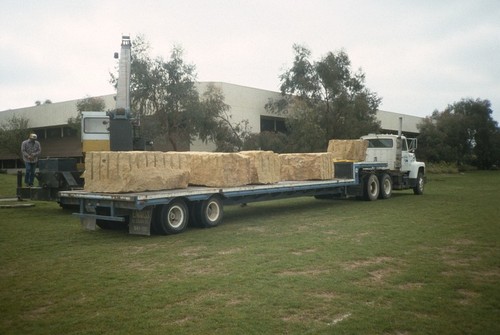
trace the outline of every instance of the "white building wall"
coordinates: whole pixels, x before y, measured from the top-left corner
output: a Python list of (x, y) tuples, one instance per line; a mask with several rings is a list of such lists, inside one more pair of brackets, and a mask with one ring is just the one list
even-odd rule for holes
[(244, 120), (248, 120), (252, 132), (260, 133), (260, 115), (270, 115), (265, 111), (265, 106), (270, 98), (280, 98), (280, 93), (264, 90), (231, 84), (218, 82), (204, 82), (198, 84), (198, 88), (200, 96), (205, 92), (208, 85), (212, 84), (221, 89), (225, 98), (225, 103), (230, 106), (230, 112), (232, 116), (232, 120), (235, 124)]
[[(16, 109), (12, 109), (0, 112), (0, 123), (4, 123), (11, 119), (13, 116), (25, 118), (29, 120), (29, 126), (32, 128), (37, 128), (57, 126), (62, 126), (67, 124), (69, 118), (78, 116), (78, 114), (76, 105), (79, 100), (75, 100), (46, 104), (40, 104), (42, 105)], [(107, 95), (98, 97), (103, 99), (106, 105), (105, 110), (110, 109), (114, 109), (115, 107), (114, 95)]]
[[(225, 97), (225, 103), (230, 106), (231, 119), (233, 123), (237, 123), (243, 120), (248, 120), (251, 131), (256, 133), (260, 132), (260, 119), (261, 115), (275, 116), (266, 112), (265, 105), (270, 99), (278, 99), (281, 93), (232, 84), (219, 82), (198, 82), (197, 87), (201, 97), (208, 85), (212, 84), (221, 89)], [(36, 128), (66, 125), (69, 118), (77, 116), (76, 104), (79, 100), (73, 100), (64, 102), (45, 104), (38, 106), (8, 110), (0, 112), (0, 123), (4, 123), (15, 115), (18, 117), (24, 117), (30, 120), (30, 127)], [(385, 111), (377, 111), (377, 117), (381, 122), (382, 129), (388, 130), (397, 131), (399, 124), (399, 116), (403, 117), (403, 132), (418, 133), (417, 124), (421, 122), (423, 118), (404, 114)], [(191, 150), (198, 151), (210, 151), (215, 149), (214, 144), (206, 144), (196, 140), (191, 146)], [(111, 110), (115, 108), (115, 102), (114, 95), (106, 95), (98, 97), (103, 99), (106, 105), (106, 110)]]

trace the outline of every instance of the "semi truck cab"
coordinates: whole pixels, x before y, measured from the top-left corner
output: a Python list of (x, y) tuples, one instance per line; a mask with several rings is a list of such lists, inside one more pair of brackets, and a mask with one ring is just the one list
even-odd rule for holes
[(416, 194), (422, 194), (425, 181), (425, 163), (417, 161), (415, 154), (417, 146), (417, 138), (407, 138), (403, 135), (383, 134), (369, 134), (360, 138), (366, 140), (368, 144), (365, 161), (368, 162), (382, 162), (387, 164), (387, 172), (391, 177), (394, 189), (400, 189), (413, 188)]

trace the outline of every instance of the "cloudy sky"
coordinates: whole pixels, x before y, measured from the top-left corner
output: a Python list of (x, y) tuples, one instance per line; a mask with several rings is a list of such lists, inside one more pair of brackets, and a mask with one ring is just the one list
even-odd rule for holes
[(196, 65), (199, 81), (219, 81), (275, 91), (279, 90), (279, 74), (293, 62), (292, 44), (297, 43), (309, 48), (315, 61), (330, 51), (346, 50), (354, 70), (361, 68), (366, 75), (366, 86), (383, 98), (381, 109), (420, 116), (428, 116), (435, 110), (443, 110), (447, 105), (465, 98), (478, 98), (491, 100), (494, 120), (500, 121), (500, 0), (356, 0), (348, 1), (326, 0), (165, 0), (120, 1), (113, 0), (0, 0), (0, 111), (34, 105), (36, 100), (57, 102), (113, 93), (109, 74), (115, 67), (114, 52), (119, 51), (122, 34), (134, 36), (144, 35), (152, 47), (152, 55), (167, 58), (174, 45), (180, 45), (185, 51), (185, 60)]

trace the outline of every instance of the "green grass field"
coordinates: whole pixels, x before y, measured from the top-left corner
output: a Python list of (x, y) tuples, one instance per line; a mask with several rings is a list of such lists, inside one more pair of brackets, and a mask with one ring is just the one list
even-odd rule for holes
[[(215, 229), (191, 229), (180, 235), (141, 237), (114, 231), (83, 231), (76, 217), (49, 202), (36, 202), (33, 208), (0, 208), (0, 334), (500, 334), (500, 172), (474, 172), (461, 175), (430, 175), (424, 196), (414, 196), (412, 191), (396, 192), (391, 199), (368, 202), (352, 200), (319, 200), (303, 198), (251, 204), (247, 207), (227, 207), (224, 223)], [(0, 175), (0, 196), (15, 195), (15, 176)]]

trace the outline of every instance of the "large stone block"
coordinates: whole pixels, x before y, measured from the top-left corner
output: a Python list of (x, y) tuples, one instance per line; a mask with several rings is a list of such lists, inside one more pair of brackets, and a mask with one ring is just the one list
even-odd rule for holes
[(333, 167), (333, 159), (331, 153), (296, 153), (292, 154), (281, 154), (279, 155), (281, 162), (281, 180), (286, 181), (325, 180), (333, 179), (334, 172)]
[(250, 160), (248, 157), (238, 153), (224, 153), (202, 152), (185, 152), (178, 154), (189, 156), (190, 172), (190, 179), (189, 184), (193, 185), (215, 187), (233, 187), (247, 185), (251, 183)]
[(277, 154), (272, 151), (243, 151), (239, 153), (243, 155), (250, 159), (250, 184), (271, 184), (279, 182), (281, 179), (281, 174), (280, 170), (281, 166), (281, 162), (278, 154)]
[(188, 184), (189, 172), (187, 169), (174, 169), (165, 165), (165, 161), (161, 152), (90, 152), (86, 154), (86, 169), (84, 175), (85, 182), (84, 189), (90, 192), (101, 192), (112, 193), (135, 192), (161, 190), (181, 188), (186, 188)]
[(345, 160), (358, 162), (360, 161), (364, 161), (366, 157), (366, 151), (368, 146), (368, 142), (364, 140), (330, 140), (328, 147), (327, 152), (331, 152), (334, 160)]

